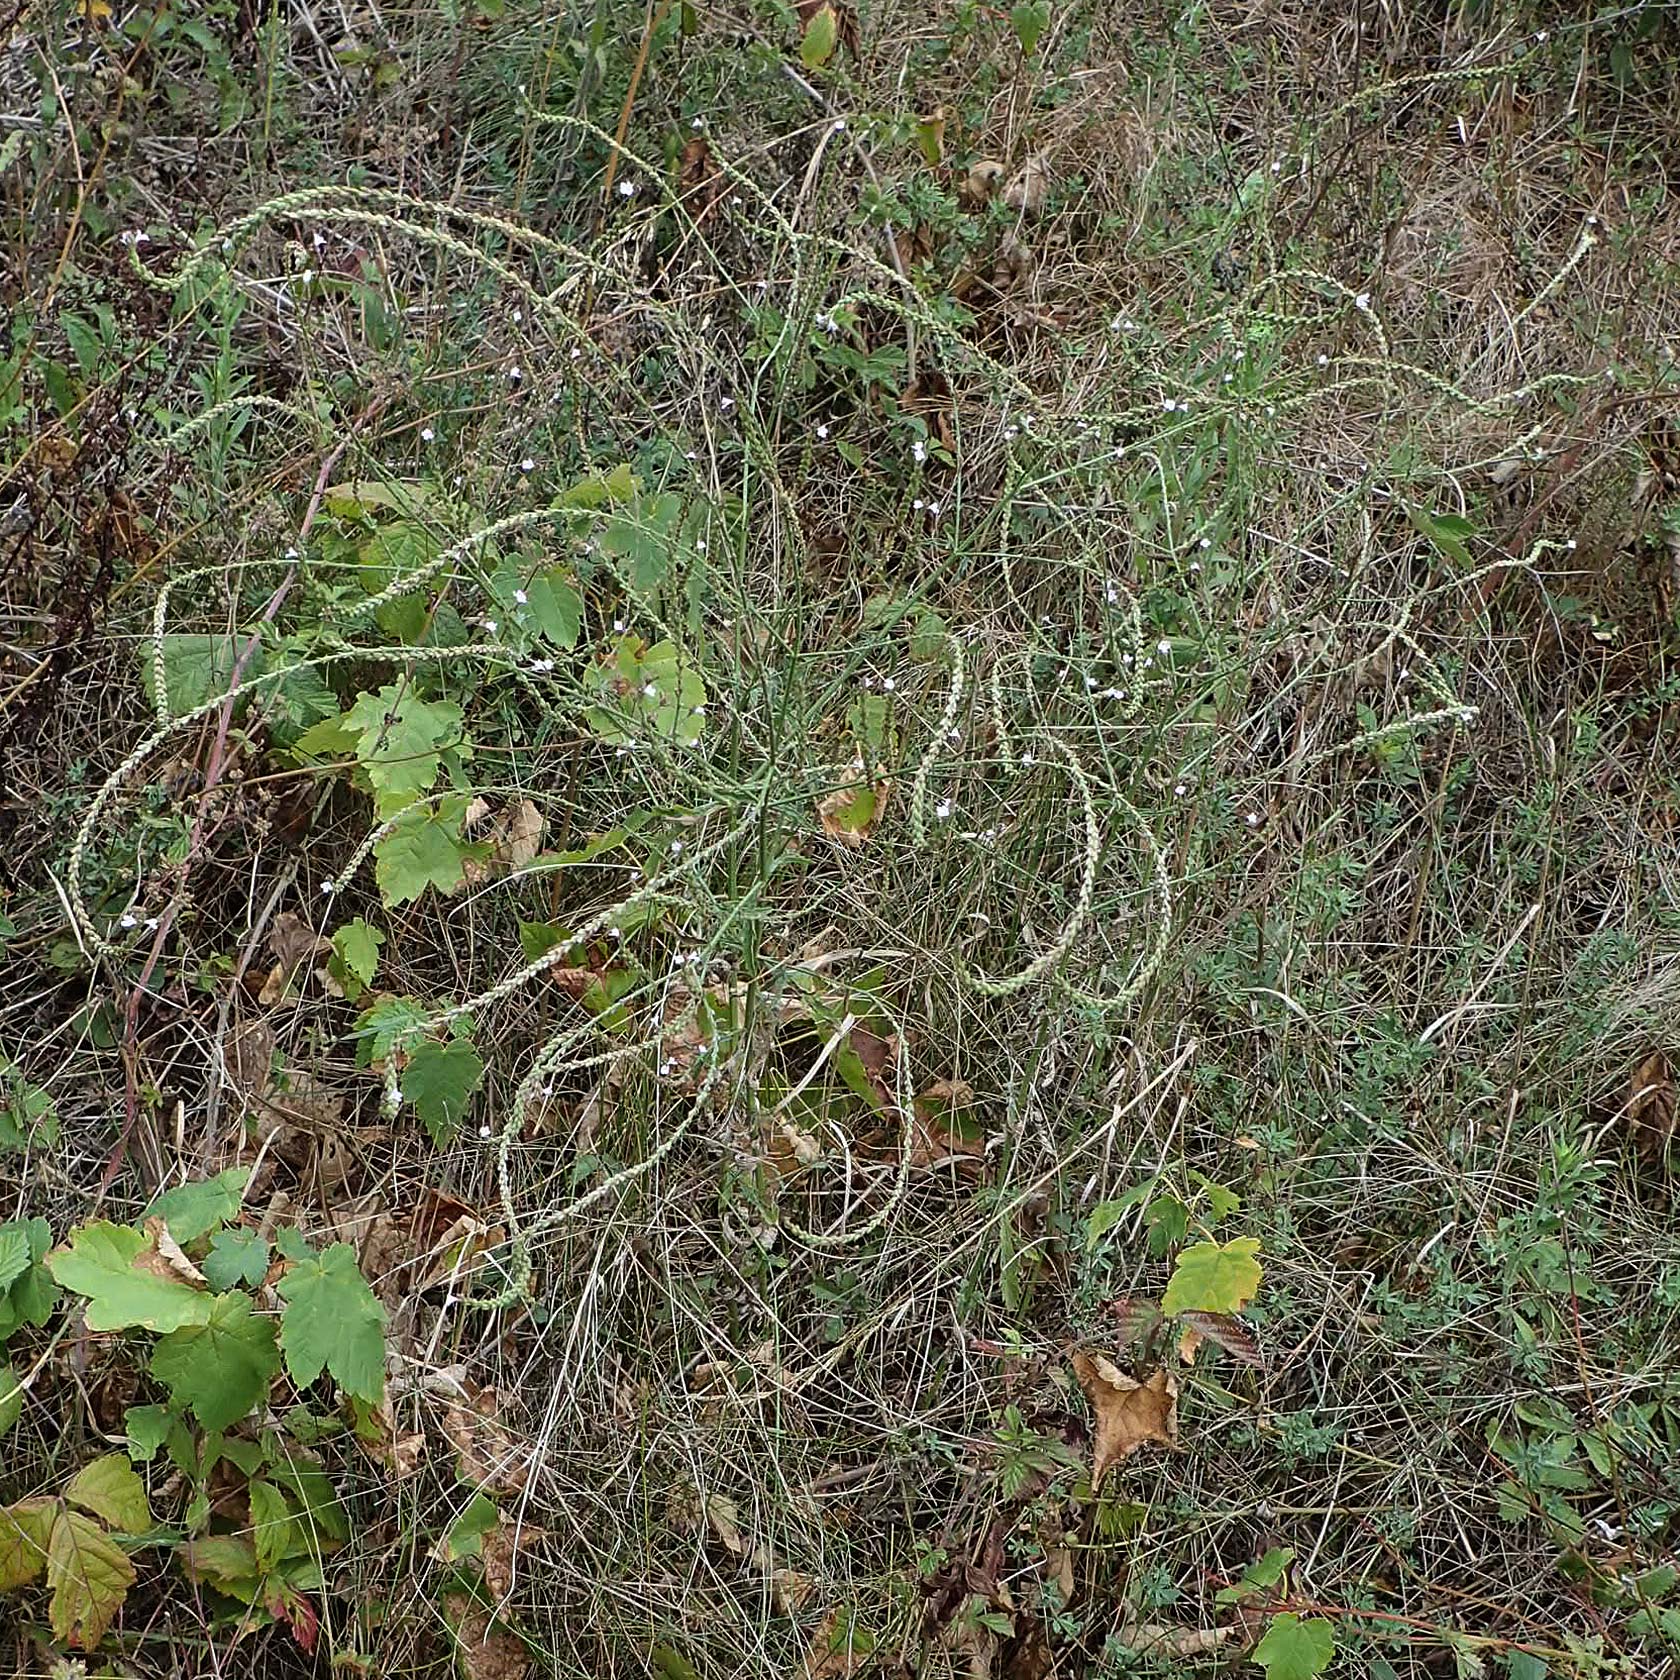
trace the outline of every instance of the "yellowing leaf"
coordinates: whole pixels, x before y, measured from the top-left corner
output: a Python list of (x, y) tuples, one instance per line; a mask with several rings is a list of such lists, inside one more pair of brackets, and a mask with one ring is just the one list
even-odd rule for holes
[(208, 1320), (213, 1297), (178, 1278), (158, 1253), (154, 1242), (141, 1231), (104, 1222), (92, 1222), (73, 1231), (68, 1247), (49, 1253), (46, 1263), (58, 1284), (88, 1298), (86, 1319), (89, 1330), (106, 1331), (141, 1328), (164, 1333), (188, 1324), (202, 1324)]
[(142, 1533), (152, 1526), (153, 1519), (142, 1482), (124, 1454), (109, 1454), (94, 1460), (80, 1470), (64, 1488), (64, 1498), (98, 1517), (113, 1529), (130, 1534)]
[(0, 1591), (10, 1590), (27, 1584), (38, 1577), (46, 1564), (48, 1542), (57, 1502), (49, 1499), (25, 1500), (8, 1508), (0, 1508)]
[(839, 18), (833, 4), (823, 3), (811, 16), (804, 29), (799, 49), (801, 61), (807, 69), (815, 70), (824, 65), (833, 54), (838, 43), (839, 31)]
[(1074, 1372), (1095, 1416), (1096, 1428), (1093, 1450), (1092, 1488), (1098, 1491), (1110, 1466), (1123, 1461), (1147, 1442), (1173, 1447), (1177, 1440), (1176, 1382), (1165, 1369), (1154, 1370), (1141, 1384), (1122, 1372), (1104, 1354), (1079, 1351), (1073, 1355)]
[(52, 1594), (48, 1607), (49, 1621), (56, 1639), (91, 1650), (100, 1641), (136, 1576), (128, 1558), (94, 1521), (76, 1511), (61, 1508), (53, 1524), (47, 1546), (47, 1582)]
[(1261, 1284), (1262, 1269), (1258, 1260), (1259, 1238), (1242, 1236), (1227, 1243), (1203, 1242), (1187, 1249), (1179, 1255), (1161, 1303), (1163, 1311), (1169, 1315), (1190, 1312), (1233, 1315), (1251, 1300)]

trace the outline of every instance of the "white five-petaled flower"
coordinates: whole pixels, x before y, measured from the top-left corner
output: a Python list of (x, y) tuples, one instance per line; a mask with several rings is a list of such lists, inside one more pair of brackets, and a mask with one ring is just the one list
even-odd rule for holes
[(1182, 797), (1186, 795), (1189, 791), (1187, 785), (1181, 781), (1175, 784), (1174, 791), (1175, 795)]
[(935, 816), (942, 820), (947, 819), (951, 816), (953, 809), (952, 802), (948, 799), (943, 799), (935, 806)]
[(630, 198), (636, 191), (636, 183), (631, 179), (627, 178), (619, 182), (617, 190), (621, 197)]
[(615, 633), (623, 633), (626, 629), (626, 624), (624, 620), (616, 618), (613, 622), (613, 629)]
[(521, 472), (526, 473), (533, 471), (536, 463), (532, 457), (528, 456), (521, 460), (519, 464)]
[(479, 1126), (478, 1134), (481, 1140), (488, 1140), (492, 1135), (492, 1128), (488, 1123), (484, 1123)]
[(1356, 308), (1363, 312), (1369, 310), (1372, 300), (1370, 291), (1361, 291), (1354, 300)]
[(571, 361), (576, 361), (581, 359), (582, 351), (579, 346), (574, 345), (570, 347), (568, 354)]
[(428, 425), (421, 429), (420, 436), (423, 442), (429, 443), (434, 440), (435, 434), (434, 429)]
[(513, 590), (513, 600), (518, 604), (522, 605), (526, 604), (528, 599), (527, 592), (521, 588)]
[(1252, 811), (1247, 814), (1245, 820), (1249, 827), (1257, 827), (1260, 823), (1262, 819), (1260, 813)]
[(523, 317), (523, 313), (520, 308), (516, 307), (512, 310), (511, 318), (515, 325), (522, 323)]
[(519, 382), (523, 377), (522, 370), (516, 365), (509, 368), (507, 378), (512, 382)]
[(826, 439), (829, 435), (829, 426), (825, 423), (819, 423), (816, 429), (816, 434), (819, 439)]
[(1204, 552), (1210, 550), (1212, 546), (1212, 539), (1204, 535), (1199, 541), (1199, 547)]
[(915, 461), (922, 464), (927, 458), (927, 448), (925, 442), (918, 438), (912, 442), (912, 454)]
[(697, 115), (691, 121), (691, 129), (698, 130), (702, 129), (705, 125), (705, 117)]
[(131, 929), (137, 925), (137, 918), (131, 914), (126, 913), (121, 916), (119, 924), (123, 929)]
[(320, 889), (322, 895), (331, 895), (335, 889), (335, 883), (329, 879), (321, 882)]
[(896, 685), (895, 678), (889, 676), (884, 678), (882, 683), (883, 689), (890, 692), (894, 690)]
[(1330, 358), (1327, 353), (1319, 352), (1316, 358), (1316, 362), (1319, 367), (1328, 367)]
[(482, 620), (482, 624), (487, 633), (494, 635), (499, 631), (499, 622), (492, 618), (486, 618)]
[(735, 406), (735, 401), (732, 396), (725, 395), (720, 398), (719, 403), (720, 411), (727, 412)]
[(658, 693), (657, 687), (653, 682), (649, 682), (643, 685), (642, 694), (648, 698), (656, 698)]
[(1172, 654), (1172, 644), (1169, 639), (1163, 638), (1157, 644), (1157, 649), (1158, 653), (1164, 656)]

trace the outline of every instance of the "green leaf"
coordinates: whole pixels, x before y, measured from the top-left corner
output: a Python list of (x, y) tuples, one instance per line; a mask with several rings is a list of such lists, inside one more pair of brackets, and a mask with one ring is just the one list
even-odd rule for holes
[(289, 1375), (302, 1388), (328, 1371), (347, 1394), (372, 1402), (381, 1399), (384, 1387), (384, 1311), (357, 1266), (353, 1248), (337, 1242), (311, 1258), (294, 1264), (279, 1281), (278, 1291), (287, 1304), (279, 1337)]
[(300, 1526), (313, 1537), (322, 1536), (341, 1542), (349, 1538), (350, 1529), (348, 1517), (321, 1465), (314, 1458), (277, 1438), (271, 1450), (266, 1476), (291, 1495), (300, 1512)]
[(403, 1074), (402, 1096), (413, 1105), (436, 1148), (444, 1148), (453, 1140), (484, 1073), (484, 1063), (469, 1043), (458, 1040), (444, 1045), (430, 1040), (414, 1051)]
[(594, 686), (604, 703), (585, 714), (590, 728), (601, 739), (610, 743), (625, 742), (649, 733), (683, 744), (698, 742), (704, 730), (705, 685), (699, 673), (668, 639), (647, 647), (637, 638), (626, 634), (615, 645), (608, 660), (594, 669)]
[(1024, 56), (1033, 56), (1050, 20), (1050, 8), (1047, 0), (1024, 0), (1024, 3), (1016, 4), (1010, 12), (1010, 22)]
[(34, 1263), (29, 1232), (22, 1222), (11, 1222), (0, 1227), (0, 1291), (7, 1291)]
[(944, 657), (948, 639), (947, 625), (937, 613), (929, 611), (920, 616), (910, 634), (909, 649), (911, 657), (919, 662), (934, 662)]
[[(86, 1320), (89, 1330), (108, 1331), (142, 1328), (162, 1333), (208, 1320), (214, 1298), (166, 1271), (151, 1238), (137, 1229), (94, 1221), (73, 1231), (68, 1248), (57, 1249), (46, 1258), (48, 1267), (59, 1285), (87, 1298)], [(149, 1270), (136, 1263), (149, 1259), (157, 1270)]]
[(1087, 1218), (1087, 1247), (1092, 1248), (1130, 1212), (1151, 1195), (1158, 1181), (1154, 1176), (1116, 1198), (1106, 1200), (1093, 1207)]
[(328, 962), (328, 972), (344, 991), (349, 1001), (355, 1002), (372, 982), (377, 970), (380, 949), (385, 942), (385, 935), (358, 916), (337, 930), (332, 937), (333, 953)]
[(259, 1569), (266, 1574), (272, 1572), (280, 1562), (293, 1552), (299, 1533), (289, 1504), (284, 1494), (269, 1482), (260, 1478), (250, 1481), (248, 1488), (255, 1554)]
[(823, 66), (833, 54), (838, 43), (838, 17), (834, 5), (824, 2), (805, 25), (798, 53), (802, 63), (808, 70), (815, 70)]
[(1408, 513), (1415, 528), (1443, 555), (1465, 566), (1473, 564), (1467, 540), (1477, 534), (1477, 528), (1462, 516), (1446, 513), (1434, 513), (1414, 505), (1408, 505)]
[(47, 1545), (47, 1582), (52, 1594), (48, 1607), (49, 1621), (54, 1634), (61, 1643), (75, 1644), (88, 1651), (98, 1644), (136, 1577), (130, 1561), (97, 1524), (77, 1512), (61, 1508), (53, 1524)]
[(385, 903), (392, 908), (419, 898), (430, 886), (447, 895), (464, 883), (463, 860), (471, 851), (461, 836), (468, 801), (465, 796), (450, 796), (438, 802), (435, 808), (418, 806), (403, 812), (390, 832), (375, 846), (375, 877)]
[(1254, 1296), (1261, 1282), (1262, 1269), (1256, 1257), (1260, 1246), (1258, 1237), (1241, 1237), (1224, 1244), (1209, 1242), (1194, 1245), (1179, 1255), (1161, 1303), (1163, 1312), (1170, 1315), (1187, 1311), (1235, 1314)]
[[(361, 585), (370, 596), (394, 583), (412, 576), (438, 555), (438, 541), (425, 529), (402, 519), (382, 527), (361, 544), (359, 551)], [(374, 613), (375, 621), (392, 636), (406, 643), (414, 644), (423, 638), (429, 616), (424, 589), (386, 603)]]
[(1531, 1653), (1518, 1651), (1506, 1652), (1504, 1659), (1509, 1680), (1546, 1680), (1549, 1670), (1545, 1661)]
[(226, 1170), (213, 1179), (184, 1184), (164, 1192), (153, 1200), (144, 1217), (161, 1217), (176, 1241), (183, 1245), (190, 1244), (237, 1217), (250, 1176), (250, 1168), (236, 1167)]
[(124, 1533), (141, 1533), (152, 1526), (153, 1519), (142, 1483), (125, 1454), (111, 1453), (97, 1458), (82, 1468), (65, 1487), (64, 1496), (68, 1501), (97, 1516), (111, 1528)]
[(131, 1462), (150, 1463), (168, 1439), (175, 1421), (165, 1407), (157, 1405), (139, 1405), (129, 1407), (125, 1413), (125, 1431), (128, 1444), (127, 1448)]
[(229, 1596), (252, 1603), (256, 1596), (262, 1574), (252, 1539), (243, 1535), (206, 1535), (179, 1546), (177, 1555), (189, 1576)]
[(533, 631), (561, 650), (574, 648), (582, 629), (583, 602), (567, 569), (555, 566), (520, 565), (511, 559), (504, 562), (491, 579), (491, 591), (502, 617), (504, 640), (527, 644)]
[[(162, 661), (171, 717), (177, 717), (228, 691), (236, 663), (250, 636), (176, 631), (162, 636)], [(157, 701), (152, 639), (142, 640), (138, 652), (141, 683), (148, 702), (155, 708)], [(241, 673), (242, 684), (263, 673), (265, 652), (259, 643)]]
[(7, 1361), (0, 1360), (0, 1438), (4, 1437), (17, 1422), (22, 1412), (24, 1393), (21, 1380)]
[(218, 1230), (212, 1237), (209, 1249), (199, 1266), (215, 1290), (225, 1291), (242, 1284), (255, 1290), (262, 1282), (268, 1269), (269, 1246), (258, 1232), (240, 1226)]
[(223, 1430), (247, 1416), (263, 1399), (280, 1364), (273, 1321), (253, 1315), (251, 1298), (236, 1291), (215, 1297), (209, 1319), (202, 1325), (184, 1327), (164, 1337), (153, 1352), (150, 1369), (154, 1377), (169, 1388), (174, 1406), (190, 1410), (207, 1430)]
[(1324, 1618), (1313, 1618), (1303, 1621), (1290, 1611), (1273, 1616), (1266, 1634), (1254, 1651), (1254, 1659), (1266, 1672), (1267, 1680), (1313, 1680), (1328, 1667), (1335, 1650), (1333, 1624)]
[(356, 755), (376, 793), (381, 814), (389, 816), (434, 786), (442, 768), (442, 750), (464, 741), (462, 708), (449, 701), (426, 701), (411, 686), (391, 684), (373, 693), (364, 693), (342, 717), (356, 737)]
[(444, 1561), (453, 1562), (465, 1557), (481, 1555), (483, 1536), (495, 1529), (499, 1520), (499, 1513), (495, 1502), (482, 1492), (476, 1492), (464, 1511), (449, 1525), (440, 1545), (440, 1553)]
[(1221, 1589), (1216, 1593), (1215, 1602), (1220, 1605), (1242, 1603), (1268, 1592), (1282, 1581), (1288, 1566), (1295, 1556), (1294, 1550), (1287, 1548), (1271, 1548), (1259, 1559), (1247, 1567), (1234, 1585)]
[(45, 1567), (50, 1533), (58, 1501), (47, 1499), (23, 1500), (8, 1508), (0, 1508), (0, 1591), (11, 1590), (34, 1581)]

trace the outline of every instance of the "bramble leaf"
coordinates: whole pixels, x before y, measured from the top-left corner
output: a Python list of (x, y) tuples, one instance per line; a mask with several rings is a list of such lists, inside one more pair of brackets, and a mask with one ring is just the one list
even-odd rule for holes
[[(170, 715), (177, 718), (216, 696), (226, 694), (238, 659), (251, 638), (224, 633), (174, 632), (161, 636), (161, 654)], [(139, 676), (148, 703), (157, 706), (153, 641), (148, 639), (140, 645)], [(248, 683), (263, 672), (265, 655), (260, 644), (253, 651), (241, 674), (241, 683)]]
[(237, 1217), (250, 1175), (250, 1168), (233, 1167), (209, 1180), (186, 1183), (167, 1190), (154, 1199), (144, 1217), (161, 1217), (177, 1242), (184, 1245), (194, 1242)]
[(403, 1074), (402, 1097), (414, 1106), (435, 1147), (444, 1148), (455, 1138), (470, 1101), (484, 1074), (484, 1063), (470, 1044), (460, 1040), (445, 1044), (428, 1041), (414, 1051)]
[(0, 1592), (26, 1585), (38, 1577), (46, 1565), (48, 1540), (58, 1502), (48, 1499), (24, 1500), (8, 1508), (0, 1508)]
[(110, 1528), (123, 1533), (141, 1533), (152, 1527), (153, 1519), (142, 1483), (125, 1454), (112, 1453), (95, 1459), (81, 1469), (64, 1488), (64, 1498), (98, 1517)]
[(1161, 1303), (1164, 1313), (1198, 1312), (1235, 1314), (1254, 1296), (1261, 1282), (1262, 1269), (1256, 1257), (1260, 1246), (1258, 1237), (1241, 1237), (1224, 1244), (1204, 1241), (1185, 1250), (1179, 1255)]
[(353, 1248), (339, 1242), (302, 1261), (294, 1263), (278, 1283), (278, 1291), (287, 1304), (279, 1337), (288, 1373), (299, 1386), (307, 1386), (327, 1370), (349, 1395), (372, 1402), (381, 1398), (384, 1386), (384, 1311), (358, 1268)]
[(47, 1220), (37, 1218), (0, 1223), (0, 1241), (11, 1238), (11, 1251), (15, 1262), (18, 1241), (29, 1259), (7, 1284), (0, 1284), (0, 1343), (23, 1324), (44, 1325), (49, 1317), (56, 1297), (56, 1287), (42, 1262), (51, 1245), (51, 1233)]
[(1266, 1672), (1267, 1680), (1313, 1680), (1328, 1667), (1335, 1650), (1333, 1624), (1325, 1618), (1301, 1619), (1292, 1612), (1283, 1612), (1273, 1617), (1266, 1634), (1254, 1651), (1254, 1659)]
[(262, 1283), (267, 1271), (270, 1247), (257, 1231), (242, 1227), (226, 1227), (213, 1234), (208, 1252), (200, 1263), (200, 1268), (215, 1290), (224, 1291), (241, 1284), (254, 1289)]
[(214, 1297), (197, 1289), (172, 1272), (157, 1251), (155, 1240), (142, 1231), (97, 1220), (72, 1231), (69, 1245), (48, 1255), (46, 1263), (57, 1283), (87, 1298), (86, 1319), (89, 1330), (101, 1331), (143, 1328), (162, 1333), (207, 1321)]
[(253, 1315), (251, 1298), (236, 1291), (215, 1297), (207, 1323), (177, 1330), (160, 1341), (151, 1358), (151, 1374), (168, 1387), (175, 1406), (190, 1410), (207, 1430), (224, 1430), (250, 1413), (262, 1400), (280, 1364), (273, 1321)]
[(98, 1644), (136, 1577), (128, 1557), (95, 1522), (75, 1511), (61, 1508), (53, 1523), (47, 1545), (47, 1583), (52, 1592), (47, 1613), (54, 1635), (61, 1642), (91, 1649)]

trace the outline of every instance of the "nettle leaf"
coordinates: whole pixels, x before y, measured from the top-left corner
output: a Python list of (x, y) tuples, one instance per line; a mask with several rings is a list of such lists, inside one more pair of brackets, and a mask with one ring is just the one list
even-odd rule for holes
[[(170, 714), (176, 718), (228, 690), (238, 659), (250, 637), (245, 635), (169, 632), (161, 638), (162, 660)], [(149, 704), (157, 706), (153, 642), (149, 637), (141, 642), (138, 652), (140, 681)], [(260, 645), (254, 649), (240, 676), (243, 684), (263, 673), (265, 652)]]
[(33, 1499), (19, 1502), (8, 1508), (0, 1508), (0, 1591), (11, 1590), (28, 1584), (38, 1578), (46, 1566), (48, 1541), (58, 1501), (47, 1499)]
[(375, 877), (385, 903), (392, 908), (419, 898), (429, 886), (447, 895), (457, 890), (464, 883), (464, 861), (474, 850), (462, 837), (468, 799), (463, 795), (452, 795), (436, 802), (435, 806), (417, 805), (404, 812), (391, 830), (375, 847)]
[(382, 814), (390, 815), (435, 786), (442, 767), (443, 751), (464, 744), (462, 708), (449, 701), (427, 701), (409, 686), (390, 684), (373, 693), (364, 693), (341, 719), (355, 738), (355, 753), (375, 792)]
[(346, 1243), (337, 1243), (308, 1259), (293, 1264), (279, 1282), (278, 1291), (287, 1304), (279, 1337), (288, 1373), (301, 1388), (313, 1382), (326, 1370), (350, 1396), (376, 1403), (384, 1392), (384, 1311), (357, 1266), (354, 1250)]
[(402, 1091), (403, 1099), (413, 1105), (436, 1148), (443, 1148), (452, 1142), (484, 1073), (484, 1063), (470, 1044), (457, 1039), (447, 1045), (428, 1040), (413, 1053), (403, 1074)]
[(629, 634), (619, 639), (605, 661), (594, 669), (594, 687), (604, 703), (585, 714), (590, 728), (603, 741), (620, 744), (650, 733), (687, 746), (698, 742), (704, 730), (705, 685), (699, 673), (669, 640), (648, 646), (639, 638)]
[(125, 1455), (113, 1453), (101, 1456), (82, 1468), (63, 1489), (65, 1499), (98, 1517), (118, 1532), (138, 1534), (152, 1527), (153, 1519), (142, 1482)]
[(329, 973), (345, 991), (347, 997), (353, 1003), (373, 981), (377, 969), (380, 949), (385, 942), (385, 935), (358, 916), (332, 935), (333, 953), (328, 962)]
[(141, 1230), (95, 1221), (73, 1231), (69, 1245), (48, 1255), (47, 1264), (59, 1285), (87, 1298), (86, 1319), (89, 1330), (108, 1331), (142, 1328), (162, 1333), (207, 1321), (214, 1298), (178, 1277), (158, 1253), (154, 1239)]
[(163, 1338), (154, 1350), (150, 1366), (153, 1376), (169, 1388), (174, 1406), (190, 1410), (207, 1430), (224, 1430), (249, 1414), (262, 1401), (280, 1365), (273, 1321), (253, 1314), (251, 1298), (236, 1291), (215, 1297), (207, 1323), (178, 1330)]
[(47, 1544), (47, 1582), (52, 1594), (47, 1611), (54, 1636), (61, 1642), (91, 1649), (98, 1644), (137, 1576), (127, 1556), (95, 1522), (75, 1511), (61, 1508), (53, 1521)]
[(1301, 1619), (1292, 1612), (1283, 1612), (1273, 1617), (1266, 1633), (1254, 1651), (1254, 1659), (1266, 1672), (1267, 1680), (1313, 1680), (1327, 1669), (1335, 1651), (1333, 1623), (1323, 1618)]
[(177, 1242), (184, 1245), (194, 1242), (237, 1217), (250, 1176), (250, 1168), (229, 1168), (213, 1179), (180, 1185), (164, 1192), (154, 1199), (144, 1217), (161, 1217)]
[(1179, 1255), (1160, 1305), (1167, 1315), (1189, 1312), (1235, 1314), (1258, 1292), (1263, 1272), (1257, 1257), (1260, 1245), (1258, 1237), (1241, 1237), (1224, 1244), (1206, 1241), (1186, 1249)]
[(261, 1284), (268, 1270), (269, 1246), (256, 1230), (236, 1227), (219, 1230), (212, 1236), (209, 1249), (199, 1266), (214, 1289), (225, 1291), (242, 1284), (253, 1290)]

